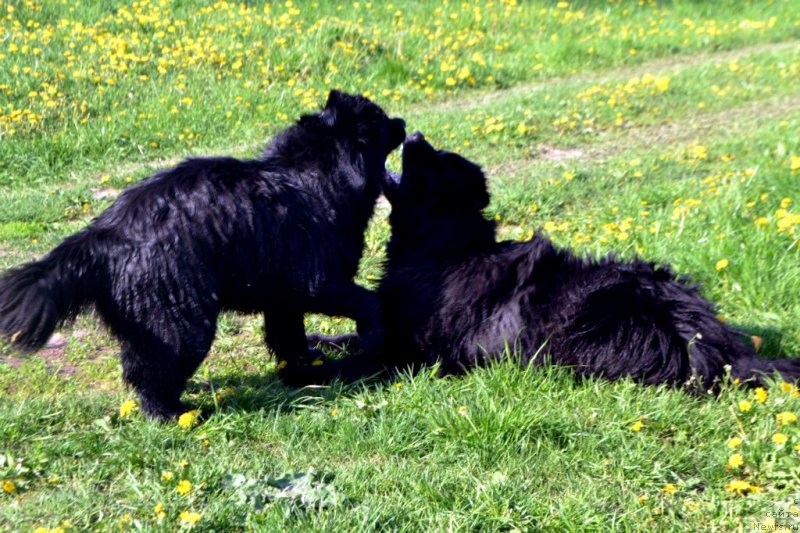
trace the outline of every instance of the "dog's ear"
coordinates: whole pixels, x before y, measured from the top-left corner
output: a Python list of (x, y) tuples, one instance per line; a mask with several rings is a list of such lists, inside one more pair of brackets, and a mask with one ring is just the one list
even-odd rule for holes
[(319, 116), (325, 124), (330, 127), (335, 124), (342, 108), (344, 99), (343, 94), (339, 91), (333, 88), (329, 93), (325, 107)]

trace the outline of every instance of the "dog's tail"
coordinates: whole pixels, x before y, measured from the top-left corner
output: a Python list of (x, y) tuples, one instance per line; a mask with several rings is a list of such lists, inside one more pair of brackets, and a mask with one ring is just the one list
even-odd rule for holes
[(750, 379), (758, 383), (763, 383), (765, 378), (774, 376), (776, 372), (787, 382), (800, 382), (800, 359), (778, 359), (774, 360), (762, 359), (753, 354), (751, 357), (739, 358), (734, 362), (731, 373), (732, 377), (744, 380)]
[(84, 230), (69, 237), (43, 258), (4, 273), (0, 278), (0, 338), (10, 342), (14, 348), (25, 351), (33, 351), (43, 346), (57, 326), (73, 317), (85, 306), (94, 301), (98, 290), (105, 284), (102, 265), (103, 259), (97, 251), (95, 236), (88, 230)]

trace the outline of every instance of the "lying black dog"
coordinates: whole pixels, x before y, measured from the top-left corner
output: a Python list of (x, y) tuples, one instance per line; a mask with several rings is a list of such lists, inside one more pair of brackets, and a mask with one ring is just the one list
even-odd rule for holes
[(352, 317), (369, 345), (376, 346), (382, 341), (379, 304), (374, 294), (353, 283), (363, 246), (363, 235), (384, 181), (386, 156), (405, 139), (404, 121), (390, 118), (367, 98), (332, 91), (323, 112), (302, 117), (296, 124), (276, 136), (259, 160), (245, 161), (229, 158), (191, 159), (146, 180), (126, 192), (85, 229), (69, 237), (44, 258), (8, 272), (0, 279), (0, 335), (22, 350), (41, 348), (55, 327), (91, 304), (122, 343), (123, 378), (137, 390), (144, 413), (164, 420), (182, 412), (180, 396), (186, 382), (206, 356), (214, 339), (217, 318), (221, 309), (264, 313), (266, 341), (280, 361), (279, 367), (297, 365), (308, 355), (303, 319), (306, 311)]
[[(525, 364), (543, 349), (554, 363), (573, 367), (577, 373), (615, 379), (628, 376), (647, 384), (667, 383), (712, 389), (729, 367), (732, 378), (757, 380), (776, 371), (788, 380), (800, 377), (800, 360), (760, 360), (739, 333), (717, 320), (711, 304), (701, 297), (696, 287), (664, 267), (641, 261), (621, 262), (610, 256), (597, 261), (578, 257), (538, 235), (528, 242), (495, 242), (495, 225), (480, 214), (490, 201), (481, 168), (456, 154), (433, 149), (417, 132), (403, 143), (403, 174), (399, 185), (385, 191), (392, 205), (391, 222), (392, 230), (385, 275), (379, 287), (386, 337), (386, 351), (327, 363), (310, 374), (309, 381), (324, 381), (337, 375), (350, 380), (388, 368), (439, 362), (443, 373), (455, 373), (515, 351)], [(357, 336), (315, 337), (308, 340), (357, 349)]]

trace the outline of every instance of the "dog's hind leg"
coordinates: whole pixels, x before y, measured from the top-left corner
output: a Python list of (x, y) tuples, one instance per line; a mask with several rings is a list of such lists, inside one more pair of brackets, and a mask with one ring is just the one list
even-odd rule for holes
[(186, 410), (179, 399), (188, 380), (205, 358), (213, 341), (216, 322), (216, 313), (206, 319), (176, 312), (171, 314), (159, 313), (151, 314), (147, 326), (135, 328), (124, 336), (122, 355), (123, 377), (136, 391), (140, 399), (142, 411), (148, 416), (161, 420), (173, 419)]

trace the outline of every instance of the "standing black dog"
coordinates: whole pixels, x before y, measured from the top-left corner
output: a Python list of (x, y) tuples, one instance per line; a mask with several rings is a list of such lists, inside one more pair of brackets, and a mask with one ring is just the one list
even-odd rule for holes
[[(800, 378), (800, 360), (761, 360), (743, 340), (741, 335), (717, 319), (710, 303), (700, 296), (696, 287), (664, 267), (641, 261), (623, 262), (607, 257), (598, 261), (578, 257), (540, 236), (521, 243), (495, 241), (495, 225), (480, 213), (490, 202), (482, 169), (457, 154), (436, 150), (417, 132), (403, 143), (403, 176), (399, 184), (387, 187), (386, 194), (392, 205), (391, 222), (392, 230), (385, 275), (379, 287), (386, 337), (386, 352), (331, 362), (309, 374), (309, 380), (322, 381), (336, 375), (351, 380), (383, 368), (439, 362), (444, 373), (454, 373), (503, 356), (509, 346), (527, 364), (543, 346), (556, 364), (573, 366), (577, 373), (615, 379), (628, 376), (647, 384), (668, 383), (713, 388), (729, 366), (732, 377), (756, 381), (776, 371), (788, 380)], [(338, 345), (355, 343), (357, 336), (308, 339)]]
[(92, 303), (113, 334), (122, 341), (123, 378), (137, 390), (144, 413), (164, 420), (182, 412), (180, 396), (186, 382), (208, 353), (214, 337), (217, 317), (221, 309), (264, 313), (266, 340), (284, 367), (301, 366), (308, 353), (303, 320), (306, 311), (354, 318), (370, 346), (378, 346), (382, 339), (379, 306), (375, 295), (353, 283), (362, 249), (365, 230), (385, 178), (385, 158), (405, 137), (403, 120), (390, 118), (367, 98), (331, 91), (324, 111), (303, 117), (294, 125), (276, 136), (258, 160), (244, 161), (231, 158), (192, 158), (131, 188), (85, 229), (71, 236), (42, 259), (10, 271), (0, 278), (0, 335), (22, 350), (41, 348), (55, 327)]

